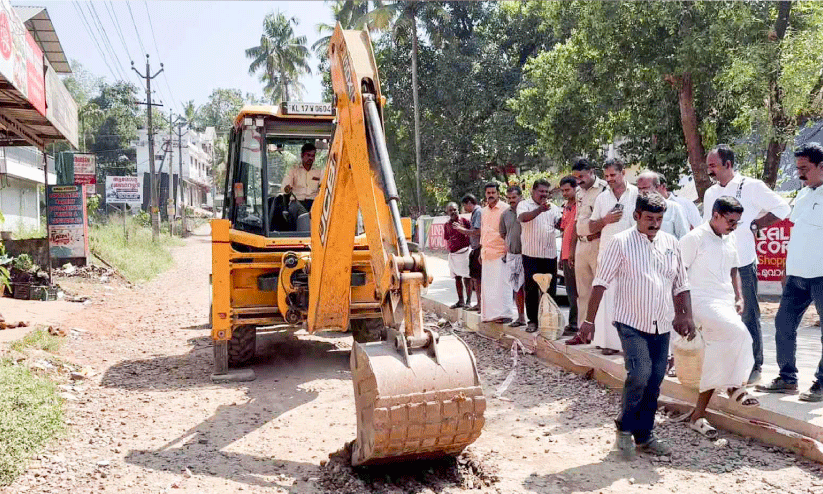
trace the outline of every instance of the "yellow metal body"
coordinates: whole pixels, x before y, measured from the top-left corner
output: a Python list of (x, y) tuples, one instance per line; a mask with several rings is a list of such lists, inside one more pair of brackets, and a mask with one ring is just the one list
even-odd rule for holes
[[(318, 194), (311, 207), (311, 237), (262, 236), (235, 229), (228, 219), (212, 221), (213, 261), (213, 335), (217, 362), (219, 348), (250, 327), (305, 324), (308, 330), (347, 330), (351, 320), (370, 319), (385, 328), (385, 341), (355, 344), (350, 357), (357, 412), (357, 433), (352, 460), (354, 465), (457, 453), (480, 436), (484, 422), (485, 401), (471, 350), (456, 335), (441, 335), (424, 325), (420, 290), (431, 282), (424, 256), (408, 248), (412, 225), (408, 218), (400, 218), (397, 193), (383, 133), (382, 113), (384, 103), (368, 31), (343, 31), (338, 24), (330, 41), (329, 56), (336, 106), (336, 124)], [(236, 127), (283, 121), (286, 126), (304, 117), (284, 115), (274, 107), (246, 107), (236, 119)], [(309, 284), (304, 306), (294, 301), (299, 291), (294, 282)], [(359, 210), (365, 235), (355, 235)], [(276, 287), (262, 282), (277, 276)]]

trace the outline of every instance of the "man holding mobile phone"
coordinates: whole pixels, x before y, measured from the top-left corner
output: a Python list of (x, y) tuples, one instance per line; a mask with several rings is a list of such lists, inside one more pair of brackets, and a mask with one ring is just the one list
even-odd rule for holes
[[(638, 189), (625, 181), (625, 165), (621, 160), (612, 158), (606, 161), (603, 168), (604, 176), (609, 188), (596, 198), (589, 224), (589, 230), (594, 233), (601, 233), (599, 252), (600, 258), (610, 242), (616, 234), (628, 229), (635, 225), (634, 212), (638, 196)], [(621, 343), (617, 330), (613, 325), (613, 317), (615, 298), (614, 288), (605, 290), (595, 321), (595, 331), (592, 343), (601, 348), (604, 355), (613, 355), (620, 352)]]

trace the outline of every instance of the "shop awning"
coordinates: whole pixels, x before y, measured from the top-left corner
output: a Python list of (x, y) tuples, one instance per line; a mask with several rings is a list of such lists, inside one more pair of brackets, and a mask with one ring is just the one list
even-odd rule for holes
[(0, 0), (0, 146), (32, 145), (41, 148), (53, 141), (68, 141), (75, 149), (78, 144), (77, 106), (57, 74), (58, 69), (51, 65), (51, 58), (62, 71), (69, 71), (68, 65), (45, 9), (39, 8), (22, 8), (23, 15), (30, 16), (25, 24), (16, 10), (11, 8), (7, 0)]

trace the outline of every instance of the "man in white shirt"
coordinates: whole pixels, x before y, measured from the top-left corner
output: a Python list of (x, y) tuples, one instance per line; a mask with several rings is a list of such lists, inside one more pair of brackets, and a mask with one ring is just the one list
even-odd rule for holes
[[(805, 187), (798, 193), (790, 219), (793, 223), (787, 252), (785, 284), (775, 321), (777, 360), (780, 370), (779, 376), (768, 385), (757, 387), (757, 391), (792, 394), (797, 393), (796, 340), (798, 326), (809, 305), (814, 301), (818, 314), (823, 315), (823, 147), (817, 143), (809, 143), (801, 146), (795, 153), (797, 167), (800, 180), (804, 182)], [(823, 357), (815, 373), (815, 381), (810, 390), (800, 395), (800, 400), (812, 402), (823, 401)]]
[(548, 201), (550, 186), (548, 181), (542, 178), (536, 180), (533, 184), (530, 198), (520, 202), (517, 206), (517, 218), (521, 225), (521, 239), (522, 259), (525, 276), (525, 302), (528, 321), (526, 332), (537, 332), (538, 324), (538, 312), (540, 296), (540, 290), (533, 278), (533, 274), (541, 274), (550, 273), (552, 277), (549, 289), (549, 294), (552, 298), (556, 298), (557, 258), (558, 254), (556, 244), (556, 227), (562, 217), (562, 212), (558, 207)]
[[(686, 219), (685, 214), (681, 206), (672, 200), (666, 199), (667, 208), (663, 218), (663, 223), (661, 230), (674, 236), (679, 240), (688, 233), (691, 229)], [(637, 187), (640, 193), (654, 191), (659, 193), (660, 185), (660, 178), (659, 174), (650, 170), (645, 170), (638, 175), (637, 180)]]
[(705, 344), (698, 399), (695, 407), (689, 416), (689, 427), (711, 440), (717, 437), (717, 431), (706, 419), (706, 409), (715, 390), (727, 391), (731, 400), (742, 407), (754, 407), (759, 404), (758, 400), (748, 394), (745, 389), (754, 361), (751, 349), (751, 337), (740, 316), (743, 310), (743, 303), (737, 271), (738, 259), (735, 239), (733, 235), (744, 209), (734, 197), (722, 196), (714, 201), (711, 221), (697, 227), (679, 241), (682, 259), (688, 275), (695, 324), (702, 328), (701, 333)]
[(291, 201), (288, 209), (294, 221), (301, 214), (310, 211), (314, 200), (319, 192), (322, 170), (313, 168), (316, 154), (316, 147), (311, 143), (305, 143), (301, 149), (301, 163), (295, 165), (288, 169), (282, 181), (282, 188), (285, 195), (293, 194), (296, 201)]
[(664, 199), (655, 192), (637, 197), (633, 214), (637, 225), (615, 235), (601, 254), (586, 319), (581, 326), (580, 333), (586, 342), (598, 333), (591, 318), (596, 315), (607, 287), (614, 286), (616, 294), (614, 324), (617, 328), (625, 355), (625, 366), (627, 374), (622, 393), (621, 408), (616, 420), (618, 449), (624, 458), (631, 459), (635, 453), (635, 443), (639, 451), (655, 455), (670, 455), (672, 450), (654, 436), (653, 429), (660, 387), (666, 371), (670, 332), (673, 328), (679, 334), (690, 339), (694, 336), (695, 329), (692, 317), (688, 282), (677, 240), (672, 236), (659, 231), (666, 206)]
[(755, 248), (755, 235), (757, 231), (789, 216), (791, 210), (787, 202), (761, 181), (750, 177), (745, 177), (734, 171), (734, 153), (728, 145), (720, 145), (707, 155), (707, 170), (709, 175), (717, 181), (704, 195), (704, 221), (710, 221), (714, 202), (719, 196), (731, 196), (738, 200), (744, 208), (739, 227), (735, 233), (740, 264), (738, 271), (741, 281), (744, 303), (743, 321), (751, 334), (753, 342), (753, 353), (755, 362), (750, 376), (749, 385), (759, 381), (763, 360), (762, 337), (759, 304), (757, 298), (757, 256)]
[[(634, 212), (638, 196), (638, 188), (625, 181), (624, 163), (618, 159), (609, 159), (604, 164), (604, 177), (609, 187), (596, 198), (589, 224), (590, 231), (594, 233), (601, 233), (598, 263), (609, 243), (615, 235), (632, 227), (635, 223)], [(610, 288), (605, 294), (598, 315), (594, 320), (597, 329), (593, 343), (602, 349), (603, 355), (613, 355), (619, 352), (621, 343), (618, 332), (613, 324), (614, 318), (615, 290)]]
[(666, 178), (659, 174), (660, 185), (658, 188), (658, 192), (666, 199), (671, 200), (677, 203), (682, 207), (688, 222), (691, 228), (695, 228), (703, 223), (703, 219), (695, 203), (687, 198), (678, 196), (669, 192), (667, 186), (665, 179)]

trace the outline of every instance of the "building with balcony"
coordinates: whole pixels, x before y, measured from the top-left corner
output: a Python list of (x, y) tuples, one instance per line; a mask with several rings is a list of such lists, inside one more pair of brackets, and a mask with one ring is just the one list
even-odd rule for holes
[[(176, 129), (174, 135), (163, 133), (155, 134), (155, 172), (158, 176), (160, 205), (165, 204), (169, 197), (180, 199), (179, 183), (182, 163), (182, 178), (184, 193), (184, 202), (187, 206), (212, 208), (213, 204), (212, 191), (212, 161), (216, 134), (213, 127), (209, 127), (202, 133), (183, 127), (179, 138)], [(138, 132), (138, 139), (132, 143), (136, 150), (137, 174), (142, 186), (144, 209), (148, 208), (150, 195), (149, 186), (150, 169), (147, 130), (142, 128)], [(169, 192), (169, 183), (174, 191)]]

